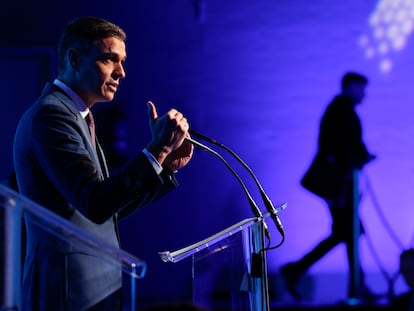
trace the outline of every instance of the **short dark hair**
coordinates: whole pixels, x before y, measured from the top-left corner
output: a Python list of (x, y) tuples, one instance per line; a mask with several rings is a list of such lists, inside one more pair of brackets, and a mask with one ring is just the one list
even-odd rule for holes
[(367, 84), (368, 82), (368, 81), (367, 77), (361, 74), (354, 72), (346, 72), (342, 78), (341, 85), (343, 91), (350, 83), (358, 83)]
[(76, 45), (86, 48), (91, 44), (98, 40), (109, 37), (117, 37), (126, 42), (126, 35), (123, 29), (116, 25), (102, 18), (94, 17), (79, 17), (68, 23), (60, 38), (58, 45), (58, 69), (60, 71), (65, 69), (65, 55), (67, 51), (71, 46)]

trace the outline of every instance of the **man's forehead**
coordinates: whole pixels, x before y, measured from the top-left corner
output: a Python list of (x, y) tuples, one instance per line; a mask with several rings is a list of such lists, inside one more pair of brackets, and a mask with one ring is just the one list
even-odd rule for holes
[(109, 53), (121, 55), (126, 55), (126, 46), (125, 42), (121, 39), (116, 37), (108, 37), (99, 40), (95, 42), (95, 44), (102, 53)]

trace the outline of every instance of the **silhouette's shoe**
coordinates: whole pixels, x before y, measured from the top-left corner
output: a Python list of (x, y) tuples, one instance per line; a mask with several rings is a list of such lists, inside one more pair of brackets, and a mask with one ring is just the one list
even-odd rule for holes
[(350, 294), (349, 295), (348, 299), (352, 300), (353, 299), (360, 302), (360, 303), (365, 304), (374, 304), (378, 301), (384, 297), (383, 295), (374, 293), (365, 285), (362, 285), (359, 291), (359, 295), (356, 296), (358, 297), (354, 297), (352, 298)]
[(382, 295), (375, 293), (372, 292), (366, 285), (362, 285), (360, 291), (360, 296), (362, 300), (363, 301), (368, 304), (374, 304), (383, 297)]
[(296, 301), (300, 301), (301, 300), (301, 296), (297, 289), (297, 284), (301, 276), (301, 275), (297, 270), (294, 263), (290, 263), (285, 265), (280, 269), (280, 272), (284, 280), (284, 282), (286, 286), (286, 288), (290, 294)]

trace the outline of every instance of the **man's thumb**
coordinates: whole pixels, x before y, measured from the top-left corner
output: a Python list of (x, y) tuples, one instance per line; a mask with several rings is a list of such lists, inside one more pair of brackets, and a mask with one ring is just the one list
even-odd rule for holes
[(152, 101), (148, 101), (147, 104), (148, 110), (148, 114), (150, 121), (150, 122), (154, 122), (158, 117), (158, 114), (155, 106), (153, 102)]

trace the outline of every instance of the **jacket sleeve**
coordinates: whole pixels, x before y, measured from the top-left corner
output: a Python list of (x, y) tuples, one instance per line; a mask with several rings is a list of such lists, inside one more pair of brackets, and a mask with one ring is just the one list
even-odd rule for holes
[(35, 115), (32, 125), (32, 143), (36, 157), (48, 178), (63, 198), (86, 217), (96, 223), (102, 223), (117, 213), (128, 214), (135, 208), (143, 206), (149, 202), (162, 196), (178, 185), (175, 179), (157, 175), (151, 164), (141, 151), (134, 159), (115, 175), (104, 180), (100, 174), (96, 164), (92, 159), (82, 122), (79, 117), (66, 110), (64, 105), (44, 105)]

